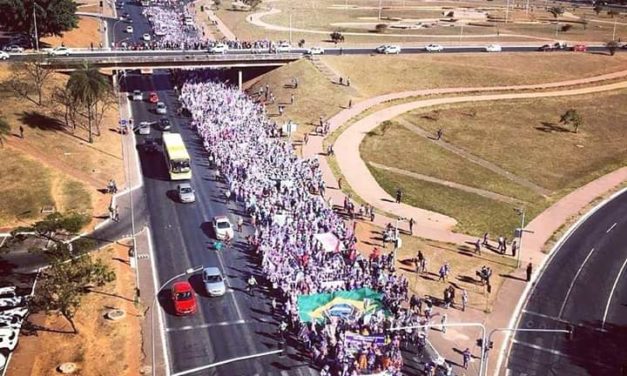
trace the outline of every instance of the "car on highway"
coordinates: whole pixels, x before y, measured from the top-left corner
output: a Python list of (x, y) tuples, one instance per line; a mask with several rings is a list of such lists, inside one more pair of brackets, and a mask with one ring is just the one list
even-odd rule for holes
[(160, 130), (165, 131), (170, 131), (171, 129), (171, 122), (166, 118), (161, 118), (159, 121), (159, 126)]
[(152, 103), (157, 103), (159, 102), (159, 98), (157, 93), (155, 92), (150, 92), (149, 95), (149, 102)]
[(502, 47), (500, 45), (496, 44), (491, 44), (485, 47), (485, 49), (486, 52), (500, 52), (502, 51)]
[(1, 51), (0, 52), (0, 60), (7, 60), (10, 56), (7, 52)]
[(196, 298), (193, 291), (192, 287), (189, 282), (185, 281), (180, 281), (173, 284), (172, 288), (171, 293), (174, 309), (176, 315), (187, 315), (196, 313), (197, 309), (197, 305)]
[(277, 46), (276, 44), (275, 51), (278, 52), (290, 52), (292, 48), (290, 44), (287, 42), (280, 42)]
[(155, 153), (160, 151), (158, 144), (156, 139), (151, 137), (145, 137), (144, 140), (143, 146), (143, 150), (148, 153)]
[(189, 183), (182, 183), (178, 185), (177, 186), (177, 194), (180, 201), (180, 202), (185, 203), (192, 203), (196, 201), (195, 192)]
[(426, 46), (425, 47), (425, 51), (430, 52), (441, 52), (445, 49), (444, 48), (442, 45), (436, 44), (430, 44)]
[(141, 91), (139, 90), (134, 90), (132, 94), (132, 99), (135, 101), (142, 101), (143, 99), (143, 95)]
[(161, 114), (165, 115), (167, 113), (167, 109), (165, 104), (162, 102), (158, 102), (155, 110), (157, 114)]
[(232, 239), (234, 236), (234, 231), (229, 219), (225, 216), (217, 216), (213, 218), (212, 224), (215, 236), (218, 240), (222, 240), (227, 238)]
[(57, 47), (56, 47), (47, 51), (49, 56), (69, 56), (71, 52), (72, 51), (68, 48), (63, 46), (59, 46)]
[(587, 45), (583, 44), (577, 44), (572, 47), (572, 51), (579, 52), (586, 52), (587, 50)]
[(18, 45), (14, 45), (16, 44), (12, 45), (5, 46), (3, 50), (6, 52), (11, 53), (20, 53), (24, 52), (24, 48)]
[(216, 267), (207, 267), (203, 269), (202, 276), (203, 281), (207, 294), (211, 296), (223, 296), (226, 292), (226, 286), (221, 271)]
[(225, 54), (229, 49), (228, 45), (227, 45), (223, 43), (218, 43), (213, 45), (208, 48), (208, 53), (215, 54)]
[(399, 54), (401, 51), (401, 47), (396, 45), (381, 45), (374, 50), (377, 52), (383, 54)]
[(325, 52), (324, 48), (320, 47), (312, 47), (307, 50), (307, 54), (312, 55), (323, 55)]
[(568, 47), (566, 43), (562, 41), (559, 41), (552, 44), (545, 44), (538, 48), (539, 51), (549, 51), (562, 50), (566, 50)]
[(129, 25), (126, 28), (126, 33), (133, 33), (134, 29), (133, 30), (133, 26)]
[(147, 121), (141, 121), (134, 129), (138, 134), (143, 135), (149, 135), (150, 133), (151, 127), (151, 123)]
[(142, 39), (145, 41), (151, 41), (151, 35), (149, 33), (145, 33), (142, 35)]

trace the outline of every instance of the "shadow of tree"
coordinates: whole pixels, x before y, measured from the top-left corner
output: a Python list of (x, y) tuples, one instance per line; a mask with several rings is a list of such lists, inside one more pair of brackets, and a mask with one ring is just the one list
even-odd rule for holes
[(537, 130), (542, 131), (547, 133), (558, 132), (571, 132), (571, 130), (555, 123), (549, 122), (541, 122), (541, 126), (538, 126), (534, 128)]
[(48, 131), (65, 131), (65, 126), (63, 122), (59, 120), (49, 116), (36, 111), (25, 111), (20, 115), (19, 120), (31, 128), (33, 128)]

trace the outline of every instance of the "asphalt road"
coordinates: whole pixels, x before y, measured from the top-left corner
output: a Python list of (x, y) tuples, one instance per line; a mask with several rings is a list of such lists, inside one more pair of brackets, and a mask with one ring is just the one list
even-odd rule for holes
[(621, 367), (627, 368), (627, 273), (625, 266), (627, 262), (627, 193), (623, 193), (600, 209), (579, 226), (556, 252), (533, 290), (520, 318), (518, 328), (566, 329), (573, 324), (574, 330), (572, 340), (565, 334), (518, 333), (515, 337), (508, 361), (508, 368), (512, 375), (621, 375)]

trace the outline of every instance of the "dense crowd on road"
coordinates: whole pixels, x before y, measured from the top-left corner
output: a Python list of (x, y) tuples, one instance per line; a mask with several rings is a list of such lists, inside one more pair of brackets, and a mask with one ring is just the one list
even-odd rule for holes
[[(340, 216), (330, 208), (324, 198), (325, 186), (317, 159), (302, 159), (296, 156), (288, 142), (277, 136), (276, 125), (266, 117), (264, 106), (255, 102), (242, 92), (223, 83), (195, 81), (191, 80), (181, 86), (180, 101), (193, 118), (192, 125), (202, 138), (209, 157), (227, 186), (225, 195), (233, 198), (244, 206), (256, 231), (248, 240), (257, 256), (269, 286), (279, 296), (282, 303), (280, 313), (285, 322), (305, 345), (313, 360), (325, 372), (344, 376), (386, 371), (391, 375), (400, 375), (402, 364), (400, 345), (404, 341), (420, 344), (426, 335), (426, 331), (388, 331), (393, 326), (414, 325), (427, 322), (417, 307), (403, 308), (402, 303), (408, 301), (408, 280), (394, 273), (392, 256), (375, 253), (366, 258), (356, 250), (356, 236)], [(386, 310), (352, 320), (334, 318), (322, 323), (302, 323), (299, 317), (297, 297), (304, 294), (356, 289), (366, 286), (382, 293)], [(369, 335), (385, 336), (385, 341), (349, 351), (344, 343), (344, 335), (348, 331)], [(314, 235), (332, 232), (340, 241), (335, 250), (326, 250)]]

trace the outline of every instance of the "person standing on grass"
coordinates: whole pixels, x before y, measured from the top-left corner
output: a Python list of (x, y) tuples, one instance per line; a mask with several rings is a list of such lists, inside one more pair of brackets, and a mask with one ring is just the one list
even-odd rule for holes
[(411, 219), (410, 217), (409, 224), (410, 235), (413, 235), (413, 227), (415, 223), (415, 221), (412, 217)]
[(294, 94), (291, 94), (290, 100), (290, 104), (294, 104), (295, 97)]
[(475, 244), (475, 253), (480, 255), (481, 253), (481, 239), (477, 239), (477, 240)]
[(467, 348), (462, 352), (463, 360), (463, 368), (467, 370), (472, 356), (470, 351), (469, 348)]
[(489, 247), (489, 242), (488, 238), (489, 236), (488, 232), (485, 232), (483, 237), (483, 241), (482, 245), (487, 248)]
[(24, 129), (22, 125), (19, 126), (20, 138), (23, 139), (24, 139)]
[(443, 313), (441, 317), (440, 323), (441, 325), (441, 329), (442, 333), (446, 334), (446, 330), (447, 314), (445, 313)]
[(351, 109), (352, 107), (352, 99), (350, 99), (348, 103), (348, 108)]
[(462, 311), (465, 311), (466, 307), (468, 303), (468, 294), (466, 289), (462, 289), (462, 297), (461, 295), (462, 303)]
[(515, 257), (516, 257), (516, 255), (518, 248), (517, 242), (515, 239), (512, 243), (512, 256)]
[(402, 197), (402, 192), (400, 188), (399, 187), (396, 191), (396, 204), (401, 203)]
[(527, 267), (526, 270), (526, 282), (530, 282), (531, 280), (532, 273), (533, 271), (533, 267), (531, 262), (529, 262)]
[(437, 130), (436, 135), (436, 140), (440, 140), (441, 139), (443, 134), (443, 130), (441, 128)]

